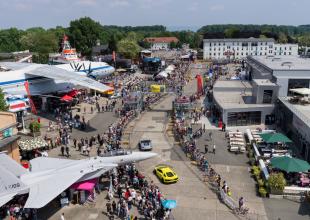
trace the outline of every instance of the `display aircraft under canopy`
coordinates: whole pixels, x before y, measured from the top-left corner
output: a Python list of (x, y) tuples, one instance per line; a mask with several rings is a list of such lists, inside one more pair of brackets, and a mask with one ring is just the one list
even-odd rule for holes
[(4, 153), (0, 153), (0, 207), (10, 201), (14, 196), (29, 193), (28, 199), (25, 204), (24, 208), (41, 208), (43, 207), (74, 183), (97, 178), (106, 172), (116, 167), (121, 164), (136, 162), (148, 159), (157, 155), (156, 153), (146, 152), (134, 152), (122, 150), (110, 152), (103, 157), (92, 157), (80, 160), (74, 160), (54, 158), (44, 157), (40, 157), (30, 160), (31, 170), (29, 171), (25, 169)]
[(4, 92), (13, 95), (27, 95), (27, 93), (24, 84), (27, 80), (29, 84), (30, 95), (39, 95), (52, 93), (57, 92), (65, 92), (70, 91), (79, 85), (88, 88), (93, 89), (100, 92), (104, 92), (111, 89), (111, 88), (88, 77), (85, 72), (79, 72), (66, 70), (55, 65), (40, 64), (28, 63), (0, 62), (0, 86)]

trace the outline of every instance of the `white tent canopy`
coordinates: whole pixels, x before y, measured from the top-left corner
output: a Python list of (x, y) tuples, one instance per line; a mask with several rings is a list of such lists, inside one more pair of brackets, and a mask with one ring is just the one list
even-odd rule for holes
[(164, 71), (160, 71), (162, 72), (158, 73), (158, 77), (159, 76), (166, 78), (168, 77), (168, 72)]
[(169, 65), (165, 70), (165, 71), (170, 72), (172, 72), (175, 68), (175, 66), (173, 65)]
[(290, 89), (290, 91), (301, 95), (310, 95), (310, 88), (299, 88), (295, 89)]

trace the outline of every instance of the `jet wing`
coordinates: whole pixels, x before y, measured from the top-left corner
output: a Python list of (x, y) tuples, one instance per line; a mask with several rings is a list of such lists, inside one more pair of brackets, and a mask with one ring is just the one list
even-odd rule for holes
[(112, 164), (106, 163), (108, 164), (103, 164), (92, 167), (91, 168), (83, 169), (83, 172), (79, 169), (72, 170), (72, 172), (55, 172), (55, 174), (51, 174), (46, 178), (31, 185), (30, 185), (28, 198), (24, 208), (41, 208), (47, 204), (74, 183), (79, 182), (83, 180), (87, 180), (94, 177), (99, 177), (94, 174), (97, 172), (101, 174), (104, 171), (105, 172), (117, 166), (116, 164)]
[(37, 157), (37, 158), (30, 160), (31, 168), (31, 172), (35, 172), (44, 171), (51, 169), (55, 169), (67, 167), (67, 166), (72, 165), (75, 163), (79, 163), (79, 160), (74, 160), (64, 159), (45, 157)]
[(15, 195), (17, 195), (17, 193), (12, 193), (4, 196), (0, 196), (0, 207), (1, 207), (11, 200), (12, 200)]
[(58, 66), (45, 65), (43, 66), (39, 66), (36, 68), (30, 69), (27, 73), (27, 74), (49, 78), (56, 80), (60, 80), (61, 81), (66, 82), (96, 90), (100, 92), (104, 92), (108, 90), (113, 89), (112, 88), (94, 80), (89, 78), (89, 77), (77, 74), (78, 73), (68, 71), (57, 67)]
[(78, 172), (65, 173), (59, 173), (52, 175), (48, 178), (38, 182), (33, 185), (30, 186), (29, 195), (26, 203), (24, 207), (25, 208), (41, 208), (47, 204), (65, 190), (83, 176), (83, 173), (79, 172), (79, 169)]

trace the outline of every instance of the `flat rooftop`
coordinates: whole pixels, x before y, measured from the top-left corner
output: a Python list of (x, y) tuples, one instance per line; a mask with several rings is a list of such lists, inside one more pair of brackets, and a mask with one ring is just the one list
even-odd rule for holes
[(268, 79), (253, 79), (253, 83), (254, 81), (257, 85), (262, 86), (277, 86), (276, 84), (272, 82)]
[(213, 89), (222, 88), (234, 88), (232, 89), (239, 88), (252, 88), (252, 86), (250, 82), (249, 81), (233, 80), (217, 80), (214, 85), (213, 88)]
[(253, 61), (262, 65), (272, 70), (306, 70), (310, 71), (310, 58), (303, 58), (295, 56), (253, 56), (248, 58), (249, 61)]
[(257, 108), (270, 107), (274, 105), (268, 104), (255, 104), (252, 95), (252, 86), (250, 82), (249, 81), (233, 80), (217, 80), (213, 87), (213, 95), (215, 100), (220, 107), (224, 109), (238, 109)]
[(291, 103), (287, 100), (291, 97), (279, 97), (280, 100), (301, 120), (304, 121), (310, 128), (310, 105), (306, 105), (294, 104)]
[(209, 42), (272, 42), (276, 41), (272, 38), (256, 38), (250, 37), (252, 38), (230, 38), (214, 39), (205, 39), (202, 41)]

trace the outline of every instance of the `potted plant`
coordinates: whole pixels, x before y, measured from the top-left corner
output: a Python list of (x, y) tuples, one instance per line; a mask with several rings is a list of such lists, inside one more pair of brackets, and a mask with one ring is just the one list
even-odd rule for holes
[(267, 195), (267, 190), (263, 187), (259, 187), (259, 193), (261, 197), (265, 198)]
[(275, 194), (282, 194), (284, 189), (286, 185), (286, 181), (284, 177), (283, 173), (272, 173), (269, 178), (268, 180), (268, 184), (270, 191), (270, 193)]
[(31, 132), (33, 135), (34, 136), (38, 136), (40, 135), (40, 131), (41, 125), (39, 122), (35, 121), (34, 121), (30, 123), (29, 128)]

